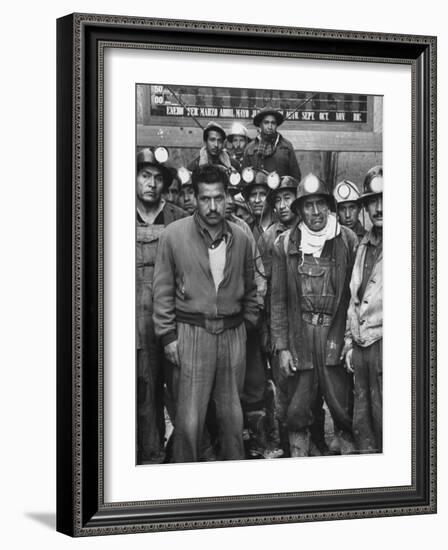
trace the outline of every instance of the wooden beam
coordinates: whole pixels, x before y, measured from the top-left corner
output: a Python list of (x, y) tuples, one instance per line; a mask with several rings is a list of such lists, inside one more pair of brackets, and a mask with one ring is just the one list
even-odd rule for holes
[[(285, 131), (281, 132), (284, 137), (292, 142), (294, 149), (298, 151), (360, 151), (382, 152), (382, 134), (373, 132), (314, 131)], [(202, 132), (201, 128), (168, 126), (160, 127), (137, 125), (137, 146), (147, 146), (164, 145), (168, 147), (182, 147), (193, 148), (202, 146)]]

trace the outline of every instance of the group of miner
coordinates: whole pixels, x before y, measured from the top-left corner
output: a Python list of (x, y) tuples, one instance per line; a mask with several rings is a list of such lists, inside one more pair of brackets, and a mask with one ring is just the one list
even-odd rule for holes
[[(317, 174), (302, 175), (293, 146), (278, 130), (284, 120), (281, 111), (264, 108), (252, 120), (259, 133), (251, 141), (244, 125), (235, 122), (228, 134), (218, 123), (210, 122), (203, 131), (203, 143), (198, 155), (187, 167), (172, 168), (166, 147), (144, 148), (137, 153), (136, 189), (137, 427), (137, 464), (312, 456), (382, 452), (382, 221), (383, 167), (372, 166), (359, 186), (346, 179), (337, 183), (332, 192)], [(331, 417), (331, 437), (325, 431)], [(165, 432), (169, 416), (170, 433)]]

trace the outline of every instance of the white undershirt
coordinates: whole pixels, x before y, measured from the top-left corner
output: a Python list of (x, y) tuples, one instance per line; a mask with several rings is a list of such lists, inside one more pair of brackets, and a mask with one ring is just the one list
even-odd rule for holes
[(223, 279), (224, 269), (226, 257), (226, 242), (223, 238), (221, 242), (217, 247), (213, 249), (208, 248), (208, 253), (209, 257), (210, 267), (214, 282), (216, 291), (218, 290), (219, 285)]

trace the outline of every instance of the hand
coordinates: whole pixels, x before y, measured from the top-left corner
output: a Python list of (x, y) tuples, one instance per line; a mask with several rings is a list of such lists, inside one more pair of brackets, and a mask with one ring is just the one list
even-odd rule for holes
[(354, 374), (354, 368), (352, 358), (353, 353), (353, 349), (349, 349), (351, 350), (348, 350), (345, 356), (345, 367), (348, 373)]
[(280, 370), (285, 377), (293, 376), (297, 370), (294, 364), (293, 358), (291, 352), (288, 350), (283, 350), (279, 352), (279, 364)]
[(172, 363), (180, 367), (180, 362), (178, 348), (178, 341), (176, 340), (171, 342), (164, 347), (164, 352), (168, 360)]
[(351, 340), (346, 339), (344, 343), (344, 345), (343, 349), (341, 353), (340, 360), (345, 362), (344, 363), (345, 368), (349, 373), (353, 374), (354, 371), (352, 358), (353, 350), (353, 344)]

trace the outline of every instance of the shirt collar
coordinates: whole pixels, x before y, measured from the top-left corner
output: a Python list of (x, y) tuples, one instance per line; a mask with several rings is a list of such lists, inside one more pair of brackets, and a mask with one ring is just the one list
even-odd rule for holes
[(213, 244), (217, 243), (223, 239), (228, 242), (231, 235), (231, 229), (228, 223), (225, 218), (223, 219), (220, 230), (218, 234), (215, 239), (212, 238), (205, 223), (196, 211), (193, 215), (195, 222), (199, 232), (206, 243), (208, 248), (211, 248)]
[[(137, 222), (140, 225), (149, 225), (145, 220), (140, 212), (137, 206), (136, 210)], [(161, 199), (159, 206), (156, 213), (154, 217), (154, 221), (155, 221), (164, 208), (166, 203), (165, 199)]]
[(365, 244), (369, 244), (376, 247), (381, 245), (382, 243), (382, 237), (377, 234), (377, 232), (373, 226), (370, 231), (365, 234), (364, 238)]
[[(277, 132), (276, 133), (276, 138), (274, 144), (274, 145), (276, 148), (281, 138), (281, 134)], [(263, 138), (261, 131), (256, 135), (256, 140), (261, 141), (259, 142), (264, 141)]]

